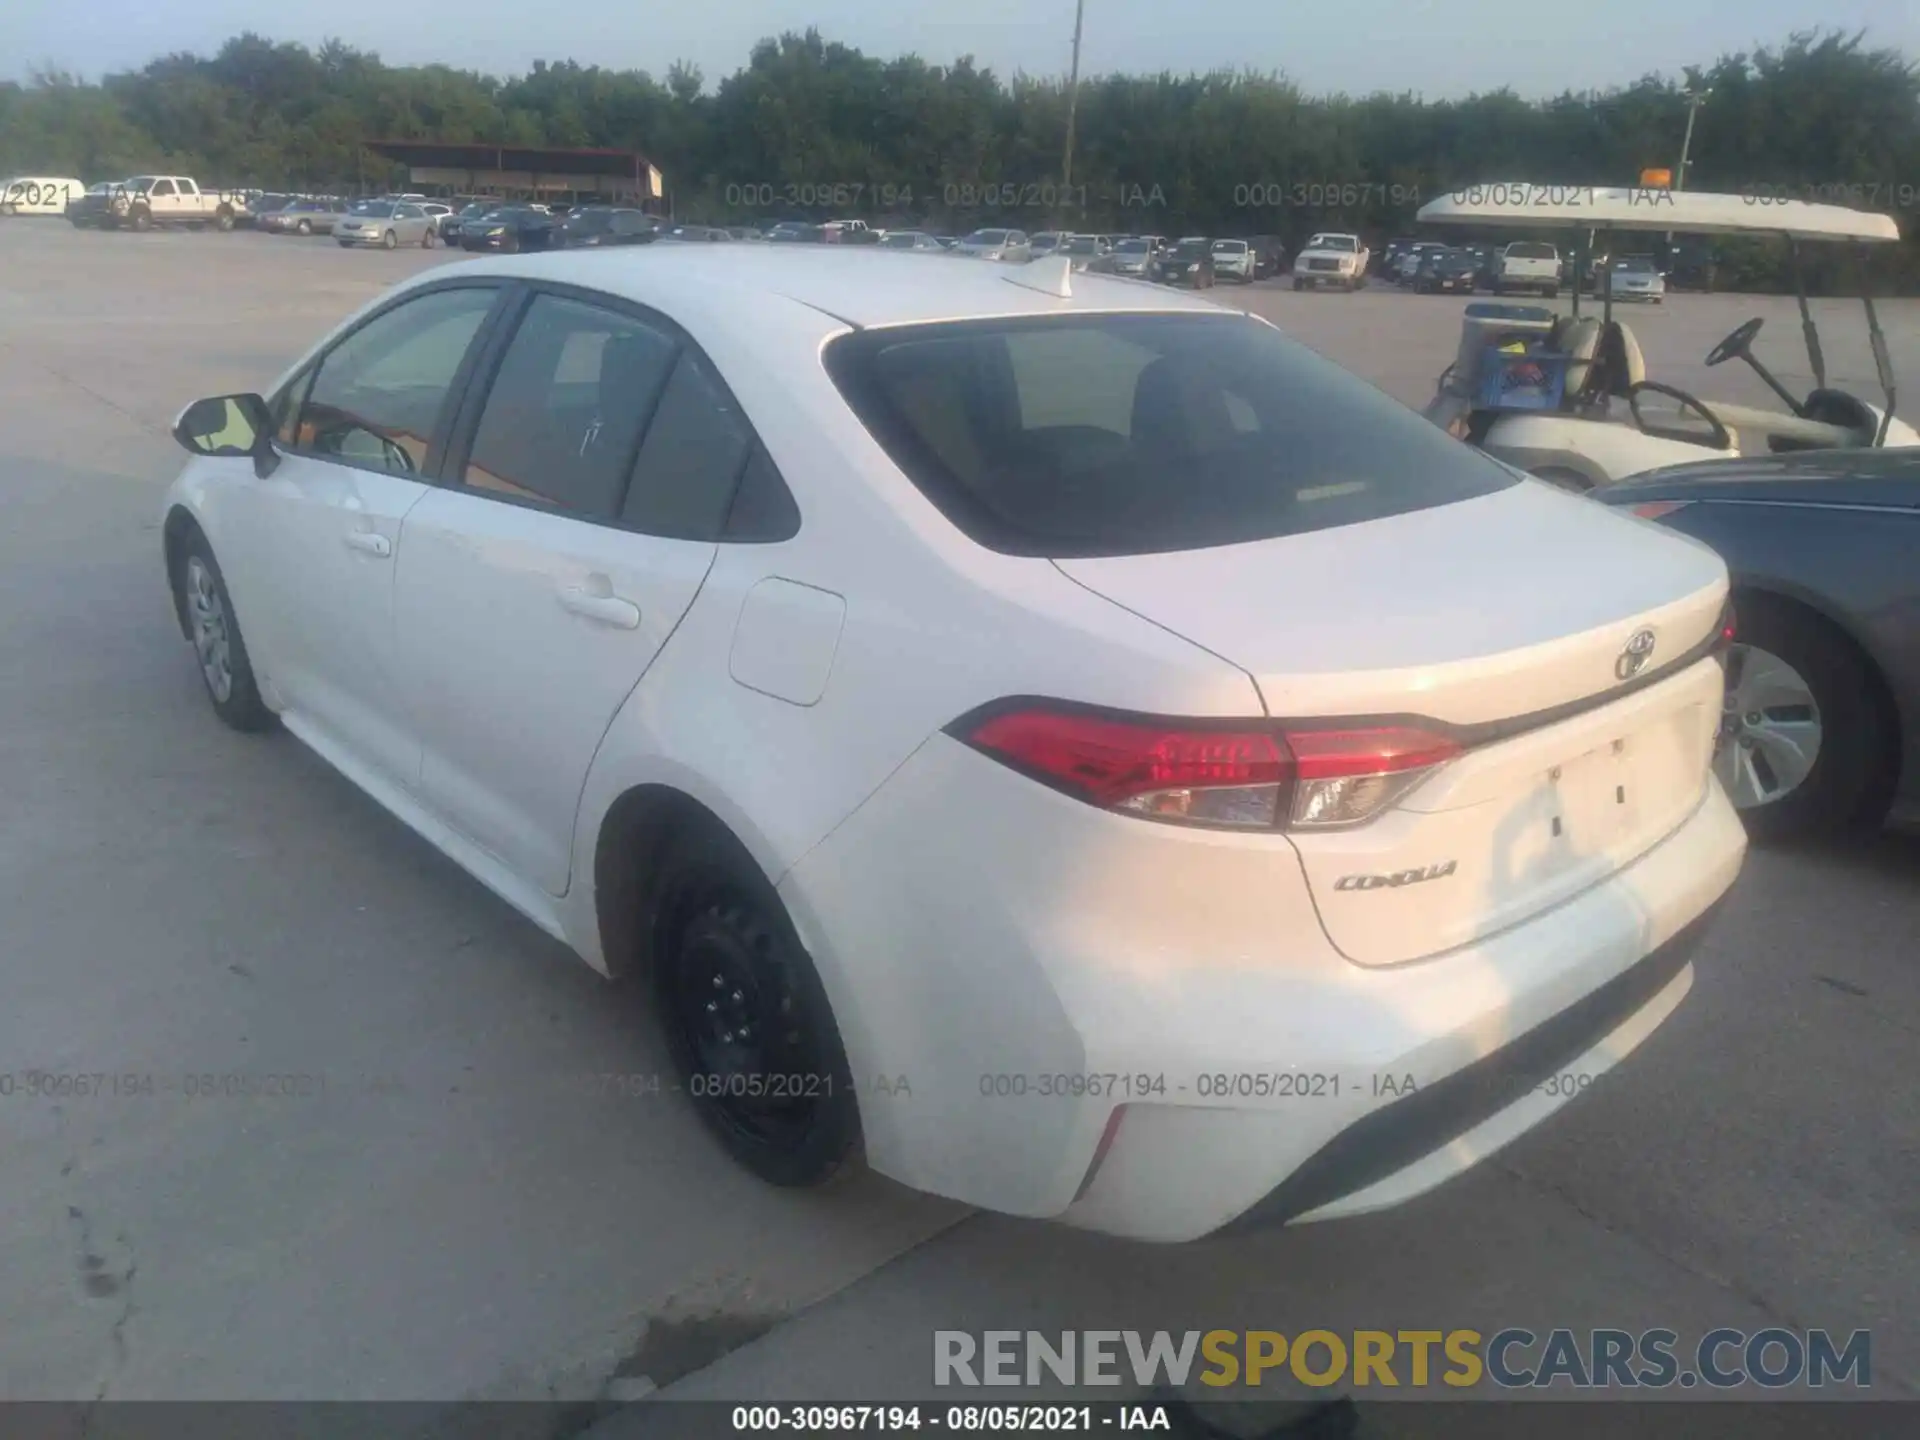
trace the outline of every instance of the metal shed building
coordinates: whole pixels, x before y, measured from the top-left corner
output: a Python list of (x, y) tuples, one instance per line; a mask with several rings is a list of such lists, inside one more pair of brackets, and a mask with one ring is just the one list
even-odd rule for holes
[(598, 149), (544, 149), (485, 145), (383, 140), (366, 142), (366, 149), (408, 168), (412, 185), (424, 189), (431, 187), (467, 194), (498, 194), (504, 197), (541, 200), (594, 198), (655, 209), (666, 192), (662, 172), (638, 152)]

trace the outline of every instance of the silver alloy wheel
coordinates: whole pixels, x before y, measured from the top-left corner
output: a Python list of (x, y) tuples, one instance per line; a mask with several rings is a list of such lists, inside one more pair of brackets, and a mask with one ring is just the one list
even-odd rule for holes
[(217, 703), (226, 704), (234, 691), (227, 615), (213, 574), (200, 557), (189, 558), (187, 570), (187, 602), (193, 641), (209, 691)]
[(1727, 683), (1722, 720), (1713, 769), (1738, 810), (1753, 809), (1779, 801), (1802, 785), (1818, 760), (1823, 736), (1822, 719), (1811, 686), (1799, 672), (1778, 656), (1752, 645), (1734, 644), (1727, 654)]

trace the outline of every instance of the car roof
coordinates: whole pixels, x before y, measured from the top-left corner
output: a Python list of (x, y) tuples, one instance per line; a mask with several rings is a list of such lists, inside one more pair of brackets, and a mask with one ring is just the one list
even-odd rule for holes
[(857, 328), (977, 318), (1126, 311), (1221, 311), (1203, 299), (1142, 282), (1075, 273), (1067, 299), (1031, 287), (1063, 262), (1036, 262), (1032, 275), (1026, 266), (955, 265), (934, 255), (870, 248), (669, 247), (587, 254), (561, 252), (465, 262), (461, 270), (511, 274), (598, 289), (657, 309), (683, 323), (752, 329), (759, 310), (771, 301), (790, 300)]

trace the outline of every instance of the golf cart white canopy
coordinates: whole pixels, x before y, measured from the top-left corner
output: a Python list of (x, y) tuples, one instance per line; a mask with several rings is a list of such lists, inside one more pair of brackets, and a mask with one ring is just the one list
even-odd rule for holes
[(1892, 217), (1842, 206), (1751, 196), (1633, 187), (1608, 188), (1516, 182), (1495, 182), (1458, 188), (1427, 203), (1416, 213), (1418, 222), (1526, 228), (1602, 229), (1659, 232), (1753, 233), (1813, 241), (1875, 243), (1899, 242), (1901, 232)]

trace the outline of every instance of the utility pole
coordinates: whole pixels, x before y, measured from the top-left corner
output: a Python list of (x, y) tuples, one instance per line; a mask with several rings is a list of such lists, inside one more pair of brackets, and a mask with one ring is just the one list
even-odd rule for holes
[(1062, 168), (1062, 190), (1061, 206), (1063, 210), (1070, 205), (1072, 166), (1074, 144), (1079, 70), (1085, 0), (1076, 0), (1076, 11), (1072, 49), (1066, 130)]
[(1711, 93), (1711, 86), (1697, 92), (1689, 90), (1686, 95), (1688, 115), (1675, 189), (1684, 191), (1689, 161), (1691, 140), (1693, 135), (1697, 113)]

